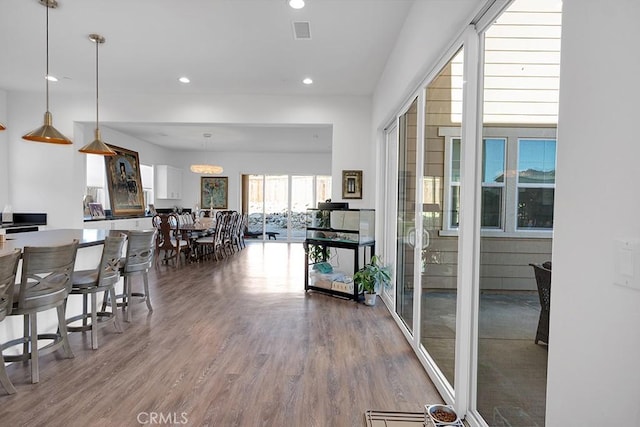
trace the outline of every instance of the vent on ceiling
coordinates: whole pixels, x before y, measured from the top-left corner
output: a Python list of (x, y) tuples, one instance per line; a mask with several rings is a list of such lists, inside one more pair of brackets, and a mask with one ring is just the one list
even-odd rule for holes
[(306, 40), (311, 39), (310, 30), (310, 23), (307, 21), (294, 21), (293, 24), (294, 35), (294, 39), (299, 40)]

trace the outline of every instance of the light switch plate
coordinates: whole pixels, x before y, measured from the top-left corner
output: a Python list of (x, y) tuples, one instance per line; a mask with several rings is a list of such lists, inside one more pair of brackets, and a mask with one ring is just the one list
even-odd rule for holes
[(636, 239), (618, 239), (614, 241), (614, 283), (618, 285), (632, 288), (640, 290), (640, 240)]

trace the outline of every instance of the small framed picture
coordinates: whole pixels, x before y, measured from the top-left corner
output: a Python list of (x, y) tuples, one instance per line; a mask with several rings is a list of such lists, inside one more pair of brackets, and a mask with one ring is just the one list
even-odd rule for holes
[(342, 199), (362, 199), (362, 170), (342, 170)]
[(105, 219), (105, 213), (103, 207), (101, 203), (89, 203), (89, 208), (90, 214), (92, 219)]

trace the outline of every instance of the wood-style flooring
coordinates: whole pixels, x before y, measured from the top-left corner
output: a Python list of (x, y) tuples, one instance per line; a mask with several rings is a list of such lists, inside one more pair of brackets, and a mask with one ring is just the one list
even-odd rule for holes
[[(0, 388), (0, 426), (135, 426), (142, 425), (331, 427), (336, 426), (363, 426), (365, 410), (422, 412), (424, 404), (442, 401), (417, 358), (381, 301), (374, 307), (317, 293), (304, 293), (304, 258), (301, 244), (271, 243), (250, 243), (246, 248), (222, 261), (173, 266), (157, 266), (149, 276), (154, 312), (148, 313), (144, 303), (133, 306), (131, 323), (123, 323), (124, 333), (118, 334), (110, 326), (100, 329), (99, 349), (91, 350), (90, 333), (70, 333), (70, 339), (75, 359), (64, 359), (57, 353), (40, 357), (40, 384), (30, 384), (29, 365), (20, 363), (8, 367), (8, 373), (18, 392), (9, 396)], [(137, 277), (134, 286), (142, 285)]]

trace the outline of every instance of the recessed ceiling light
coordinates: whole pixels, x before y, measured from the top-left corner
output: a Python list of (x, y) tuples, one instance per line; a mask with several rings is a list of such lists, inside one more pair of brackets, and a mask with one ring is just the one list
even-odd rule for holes
[(46, 79), (53, 82), (57, 82), (58, 80), (55, 76), (51, 75), (46, 75), (45, 78)]
[(312, 79), (307, 77), (308, 78), (304, 78), (302, 82), (304, 83), (302, 84), (309, 85), (313, 84), (313, 80)]
[(184, 76), (183, 76), (178, 79), (181, 83), (190, 83), (190, 79), (188, 77)]
[(304, 7), (305, 5), (305, 4), (304, 0), (289, 0), (289, 6), (295, 9), (300, 9)]

